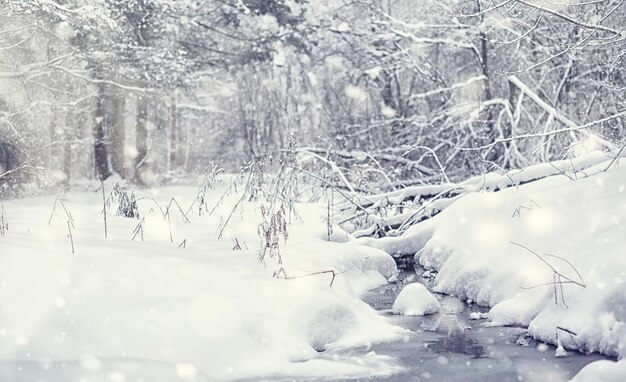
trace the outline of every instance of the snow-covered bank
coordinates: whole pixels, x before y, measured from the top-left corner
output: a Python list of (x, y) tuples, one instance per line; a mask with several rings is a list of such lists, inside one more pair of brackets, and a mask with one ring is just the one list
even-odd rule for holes
[(605, 361), (597, 361), (588, 365), (579, 372), (570, 382), (623, 382), (626, 375), (626, 361), (622, 360), (617, 362), (608, 361), (604, 360)]
[[(140, 215), (145, 218), (142, 235), (130, 240), (140, 220), (114, 216), (115, 206), (108, 213), (108, 239), (104, 238), (101, 193), (79, 193), (67, 195), (64, 203), (74, 222), (71, 232), (76, 254), (72, 253), (66, 213), (59, 205), (49, 226), (54, 197), (4, 201), (10, 229), (0, 240), (0, 379), (15, 381), (47, 380), (124, 381), (226, 380), (279, 374), (325, 377), (338, 374), (355, 377), (396, 371), (392, 359), (374, 354), (358, 360), (347, 357), (327, 357), (318, 352), (395, 338), (401, 333), (357, 297), (360, 292), (383, 283), (397, 272), (392, 258), (382, 251), (349, 243), (330, 243), (317, 238), (324, 228), (317, 206), (295, 206), (308, 225), (289, 224), (290, 236), (287, 247), (281, 242), (282, 259), (290, 280), (272, 278), (276, 265), (269, 261), (265, 268), (258, 260), (258, 224), (262, 218), (257, 204), (246, 203), (236, 211), (219, 241), (215, 236), (239, 197), (231, 194), (213, 215), (189, 216), (191, 223), (184, 223), (181, 214), (173, 208), (169, 223), (151, 198), (139, 202)], [(138, 192), (154, 198), (163, 208), (173, 196), (183, 206), (189, 206), (196, 196), (196, 189), (182, 187)], [(208, 203), (215, 205), (224, 188), (210, 193)], [(331, 286), (332, 273), (320, 273), (331, 270), (337, 274)], [(243, 249), (233, 251), (235, 240)]]
[(614, 162), (610, 170), (604, 171), (610, 162), (602, 163), (585, 170), (596, 175), (574, 179), (565, 175), (558, 175), (494, 193), (476, 192), (465, 195), (438, 215), (409, 229), (404, 236), (377, 240), (371, 239), (360, 241), (384, 249), (389, 253), (417, 251), (416, 258), (425, 267), (437, 270), (436, 291), (455, 295), (492, 307), (489, 317), (493, 324), (528, 326), (529, 332), (535, 338), (567, 348), (618, 356), (626, 356), (626, 258), (623, 253), (626, 246), (626, 170), (623, 160)]

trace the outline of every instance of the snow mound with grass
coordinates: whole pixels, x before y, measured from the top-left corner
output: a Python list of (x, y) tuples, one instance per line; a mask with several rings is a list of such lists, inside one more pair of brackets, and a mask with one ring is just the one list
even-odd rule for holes
[[(359, 293), (380, 285), (397, 273), (393, 259), (380, 250), (348, 243), (331, 243), (316, 238), (296, 223), (287, 226), (294, 236), (280, 243), (282, 266), (289, 279), (272, 277), (278, 266), (274, 260), (259, 261), (257, 229), (261, 215), (258, 204), (244, 203), (224, 231), (222, 240), (215, 237), (223, 225), (219, 210), (213, 216), (188, 214), (189, 222), (175, 209), (166, 220), (157, 205), (165, 206), (172, 196), (185, 208), (193, 202), (197, 192), (190, 186), (138, 191), (138, 196), (151, 196), (138, 202), (142, 220), (116, 217), (114, 202), (108, 213), (108, 239), (104, 237), (101, 193), (75, 193), (64, 198), (67, 214), (59, 204), (51, 217), (54, 196), (3, 202), (11, 228), (0, 241), (0, 381), (126, 380), (171, 381), (228, 380), (269, 376), (328, 378), (340, 374), (355, 378), (398, 371), (393, 360), (382, 355), (351, 356), (341, 349), (396, 338), (402, 333), (358, 298)], [(313, 217), (305, 223), (318, 233), (324, 222), (314, 217), (322, 214), (314, 205), (298, 205), (299, 213)], [(234, 194), (222, 202), (227, 215), (240, 197)], [(210, 203), (216, 203), (224, 189), (207, 194)]]
[(394, 314), (417, 316), (427, 315), (436, 313), (440, 311), (440, 305), (436, 298), (431, 294), (423, 284), (419, 283), (412, 283), (405, 286), (398, 295), (393, 305), (392, 310)]
[(626, 200), (625, 195), (626, 169), (617, 168), (593, 176), (574, 179), (564, 176), (555, 176), (495, 193), (469, 193), (430, 221), (433, 235), (415, 257), (424, 267), (438, 269), (435, 291), (455, 295), (492, 307), (488, 317), (494, 324), (528, 326), (530, 334), (540, 340), (554, 344), (561, 343), (565, 348), (600, 352), (610, 355), (623, 355), (626, 348), (626, 262), (622, 252), (626, 244)]
[(403, 236), (369, 241), (368, 244), (384, 249), (388, 253), (416, 251), (416, 260), (427, 269), (437, 270), (434, 291), (458, 296), (492, 308), (488, 316), (492, 324), (526, 326), (534, 338), (553, 344), (562, 344), (564, 349), (573, 349), (622, 357), (626, 356), (626, 257), (623, 253), (626, 243), (626, 159), (610, 160), (587, 168), (582, 172), (556, 175), (496, 192), (474, 192), (464, 195), (439, 214), (410, 228)]

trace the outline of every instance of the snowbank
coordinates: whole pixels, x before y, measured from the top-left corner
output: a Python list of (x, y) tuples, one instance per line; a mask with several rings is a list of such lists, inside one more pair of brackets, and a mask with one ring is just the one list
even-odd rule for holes
[(436, 298), (431, 294), (423, 284), (419, 283), (412, 283), (405, 286), (398, 295), (393, 305), (392, 310), (394, 314), (411, 315), (422, 316), (437, 313), (440, 309), (440, 305)]
[(451, 294), (492, 307), (489, 316), (493, 324), (528, 326), (530, 334), (536, 338), (554, 344), (561, 343), (566, 348), (618, 356), (626, 356), (626, 257), (622, 251), (626, 246), (626, 170), (623, 159), (606, 172), (608, 161), (587, 169), (593, 176), (585, 177), (578, 173), (578, 180), (562, 174), (498, 192), (476, 192), (465, 195), (438, 215), (413, 227), (400, 237), (368, 241), (373, 245), (392, 253), (411, 251), (422, 245), (415, 258), (426, 268), (438, 270), (435, 291)]
[(604, 360), (600, 361), (597, 361), (590, 364), (583, 368), (570, 382), (622, 382), (625, 380), (626, 372), (626, 361), (613, 362), (611, 361)]
[[(101, 193), (70, 194), (64, 201), (75, 225), (68, 229), (69, 216), (58, 206), (48, 226), (54, 198), (34, 198), (3, 203), (9, 217), (9, 232), (0, 239), (0, 379), (13, 381), (120, 380), (180, 381), (223, 380), (277, 375), (327, 377), (339, 374), (356, 377), (390, 373), (398, 369), (391, 359), (374, 354), (359, 358), (341, 355), (340, 348), (396, 338), (401, 330), (392, 326), (358, 298), (360, 292), (383, 283), (397, 272), (392, 258), (382, 251), (349, 243), (329, 243), (292, 224), (294, 235), (281, 249), (288, 280), (272, 278), (276, 263), (260, 264), (255, 246), (260, 213), (256, 204), (247, 203), (236, 212), (220, 240), (215, 238), (238, 197), (227, 198), (213, 216), (188, 214), (192, 223), (184, 223), (181, 212), (174, 209), (168, 222), (159, 210), (174, 196), (182, 206), (189, 206), (196, 195), (195, 189), (180, 187), (142, 192), (152, 198), (140, 200), (143, 232), (131, 241), (140, 220), (115, 217), (115, 205), (108, 213), (108, 239), (104, 239)], [(322, 220), (307, 221), (312, 232), (321, 232)], [(314, 216), (323, 214), (311, 206), (297, 206)], [(210, 203), (215, 203), (224, 189), (212, 193)], [(70, 228), (76, 254), (71, 252)], [(234, 251), (237, 242), (242, 249)]]

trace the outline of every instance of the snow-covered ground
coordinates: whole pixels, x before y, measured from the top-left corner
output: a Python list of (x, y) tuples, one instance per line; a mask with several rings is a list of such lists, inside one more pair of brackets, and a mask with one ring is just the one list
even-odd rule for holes
[[(271, 259), (259, 262), (262, 203), (243, 202), (223, 184), (206, 194), (208, 209), (217, 206), (212, 214), (198, 215), (197, 188), (185, 186), (138, 190), (140, 219), (116, 217), (117, 200), (107, 210), (107, 239), (104, 234), (101, 193), (93, 191), (67, 194), (52, 213), (55, 197), (37, 197), (3, 202), (9, 228), (0, 239), (0, 380), (91, 381), (197, 381), (286, 376), (307, 378), (358, 377), (392, 374), (400, 369), (393, 358), (373, 353), (361, 358), (341, 350), (354, 346), (401, 338), (403, 333), (358, 298), (362, 293), (396, 278), (397, 270), (391, 254), (413, 252), (420, 263), (436, 273), (435, 290), (491, 307), (488, 325), (526, 326), (532, 337), (559, 346), (556, 356), (579, 350), (623, 357), (626, 353), (626, 235), (626, 168), (618, 161), (606, 172), (607, 162), (587, 168), (584, 174), (554, 176), (497, 192), (470, 192), (456, 200), (437, 216), (411, 227), (402, 237), (352, 240), (336, 226), (332, 242), (327, 241), (326, 212), (323, 205), (295, 204), (295, 213), (286, 212), (288, 240), (278, 242), (283, 265)], [(585, 367), (576, 381), (622, 381), (626, 376), (624, 362), (601, 361)], [(397, 314), (423, 308), (429, 296), (412, 283), (397, 302)], [(172, 203), (168, 219), (162, 214), (173, 196), (191, 222)], [(272, 277), (282, 266), (289, 279)]]
[[(438, 271), (435, 290), (492, 307), (488, 315), (492, 325), (512, 325), (527, 326), (530, 334), (539, 340), (562, 346), (566, 349), (596, 352), (623, 358), (626, 354), (626, 233), (626, 161), (604, 162), (575, 175), (558, 175), (497, 192), (472, 192), (460, 198), (438, 215), (412, 227), (402, 237), (359, 240), (390, 252), (416, 253), (415, 257), (424, 267)], [(618, 381), (626, 380), (624, 365), (611, 367), (606, 362), (598, 366), (590, 366), (581, 373), (580, 380), (603, 380), (598, 376), (589, 378), (603, 368), (606, 375), (619, 373)], [(564, 355), (560, 348), (557, 355)]]
[[(349, 243), (325, 242), (324, 210), (314, 205), (295, 205), (306, 226), (295, 219), (288, 227), (289, 240), (279, 248), (289, 280), (272, 277), (278, 266), (273, 260), (261, 265), (258, 258), (259, 243), (260, 203), (245, 203), (236, 208), (220, 240), (217, 236), (240, 196), (229, 194), (212, 215), (199, 216), (195, 207), (189, 214), (190, 223), (185, 223), (179, 209), (172, 207), (169, 222), (161, 213), (173, 196), (185, 210), (197, 196), (197, 187), (174, 187), (137, 191), (137, 197), (152, 197), (139, 201), (139, 213), (144, 220), (142, 233), (131, 240), (140, 220), (115, 216), (116, 202), (108, 209), (108, 236), (105, 240), (101, 192), (70, 193), (62, 198), (74, 224), (68, 228), (68, 215), (59, 204), (48, 225), (56, 197), (43, 197), (4, 201), (9, 229), (0, 241), (0, 381), (180, 381), (227, 380), (281, 375), (314, 377), (384, 375), (397, 370), (393, 359), (372, 353), (358, 359), (332, 352), (347, 347), (396, 338), (402, 333), (358, 298), (360, 293), (384, 283), (397, 272), (392, 258), (381, 250)], [(226, 188), (221, 186), (207, 194), (207, 204), (214, 206)]]

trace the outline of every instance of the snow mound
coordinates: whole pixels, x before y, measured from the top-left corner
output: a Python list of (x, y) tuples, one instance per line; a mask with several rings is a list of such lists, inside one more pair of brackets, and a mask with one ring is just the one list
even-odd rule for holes
[[(155, 202), (165, 205), (173, 194), (181, 205), (189, 206), (197, 195), (194, 187), (174, 187), (139, 191), (153, 196), (138, 203), (143, 221), (115, 216), (115, 205), (108, 217), (108, 239), (103, 236), (101, 193), (69, 193), (63, 201), (73, 219), (72, 242), (68, 236), (69, 218), (60, 206), (49, 220), (55, 197), (43, 197), (3, 202), (10, 215), (11, 229), (0, 241), (0, 381), (132, 380), (167, 381), (261, 379), (265, 376), (329, 378), (339, 373), (354, 378), (392, 373), (398, 368), (389, 357), (371, 354), (364, 358), (342, 353), (342, 349), (393, 339), (403, 333), (357, 297), (361, 292), (383, 284), (398, 273), (393, 258), (381, 250), (348, 243), (327, 242), (317, 238), (324, 228), (317, 205), (297, 205), (301, 212), (313, 217), (304, 224), (287, 226), (294, 236), (279, 244), (286, 278), (272, 277), (277, 266), (273, 261), (259, 262), (257, 227), (261, 216), (256, 203), (243, 203), (240, 217), (231, 221), (220, 240), (210, 233), (219, 231), (220, 215), (188, 215), (190, 223), (174, 212), (170, 221), (164, 218)], [(234, 194), (223, 201), (227, 214), (240, 197)], [(224, 190), (217, 190), (206, 197), (215, 205)], [(139, 223), (144, 227), (131, 241)]]
[(614, 162), (608, 161), (587, 168), (585, 172), (592, 175), (557, 175), (497, 192), (473, 192), (461, 197), (438, 215), (412, 227), (403, 236), (378, 240), (370, 244), (391, 253), (411, 250), (424, 243), (415, 256), (417, 261), (426, 268), (437, 270), (434, 291), (458, 296), (492, 308), (488, 316), (493, 324), (527, 326), (530, 335), (539, 340), (572, 349), (622, 357), (626, 355), (626, 258), (623, 254), (626, 242), (626, 160), (621, 159)]
[(570, 382), (622, 382), (625, 380), (626, 372), (626, 360), (616, 362), (605, 360), (600, 360), (592, 363), (584, 367)]
[(417, 316), (433, 314), (440, 311), (440, 305), (436, 298), (431, 294), (423, 284), (419, 283), (413, 283), (405, 286), (397, 297), (393, 305), (392, 310), (394, 314), (408, 315)]
[[(561, 343), (565, 349), (578, 349), (601, 352), (608, 355), (623, 355), (626, 348), (626, 282), (624, 278), (626, 260), (622, 254), (626, 241), (626, 205), (624, 199), (626, 169), (619, 167), (587, 178), (573, 179), (563, 176), (555, 176), (495, 193), (472, 193), (463, 197), (429, 222), (433, 235), (415, 257), (425, 267), (438, 270), (435, 291), (456, 295), (492, 307), (489, 317), (494, 324), (528, 326), (530, 334), (537, 339), (554, 344)], [(598, 167), (606, 168), (606, 162)]]

